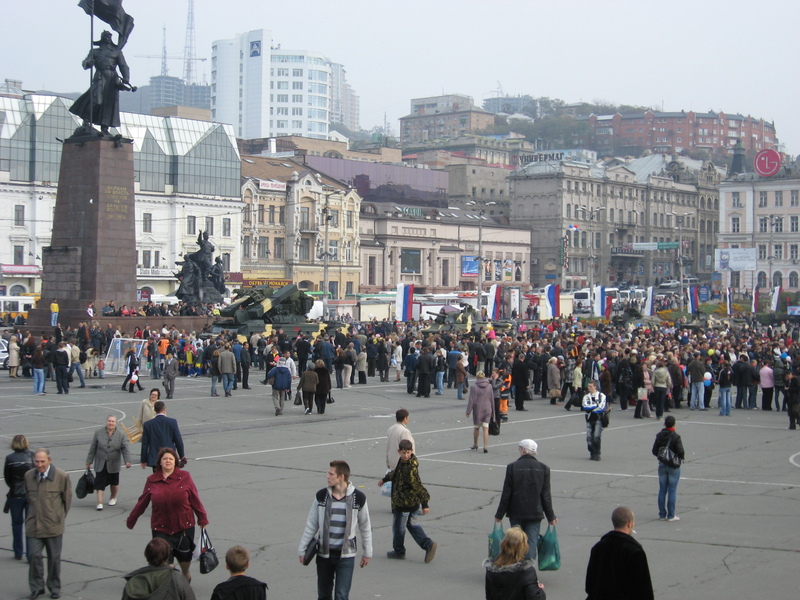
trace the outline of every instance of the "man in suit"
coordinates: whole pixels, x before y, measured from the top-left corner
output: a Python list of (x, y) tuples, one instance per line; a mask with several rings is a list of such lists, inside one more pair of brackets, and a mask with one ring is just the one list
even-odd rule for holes
[(166, 351), (166, 359), (164, 363), (163, 378), (162, 384), (167, 392), (167, 399), (172, 399), (173, 397), (175, 382), (178, 372), (178, 362), (174, 357), (172, 349), (171, 348)]
[(49, 450), (41, 447), (34, 455), (34, 468), (25, 473), (25, 488), (29, 507), (26, 522), (26, 533), (30, 555), (29, 564), (29, 583), (31, 591), (29, 598), (34, 599), (45, 593), (45, 579), (43, 555), (46, 548), (48, 559), (46, 584), (51, 592), (51, 598), (56, 599), (61, 595), (60, 567), (63, 536), (66, 516), (70, 508), (72, 496), (70, 478), (66, 472), (52, 465)]
[(143, 470), (146, 466), (155, 467), (160, 448), (171, 448), (175, 450), (184, 462), (185, 458), (184, 447), (177, 420), (166, 416), (166, 406), (164, 402), (159, 400), (154, 405), (156, 416), (152, 419), (144, 423), (141, 441), (141, 452), (140, 465)]

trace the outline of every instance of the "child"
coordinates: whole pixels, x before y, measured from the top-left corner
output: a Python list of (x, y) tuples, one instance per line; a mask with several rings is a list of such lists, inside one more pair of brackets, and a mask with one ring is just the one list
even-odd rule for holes
[(105, 362), (103, 358), (99, 358), (97, 364), (97, 369), (99, 376), (100, 379), (104, 379)]
[(430, 497), (428, 492), (421, 482), (418, 471), (418, 461), (413, 452), (413, 446), (411, 441), (405, 439), (400, 441), (398, 451), (400, 458), (395, 469), (389, 472), (379, 482), (379, 486), (383, 485), (384, 481), (392, 480), (392, 494), (391, 499), (393, 518), (393, 550), (386, 553), (387, 557), (393, 559), (404, 559), (406, 552), (404, 544), (405, 532), (407, 528), (419, 546), (425, 550), (425, 563), (429, 563), (433, 560), (438, 545), (428, 538), (421, 526), (416, 524), (416, 517), (421, 514), (429, 514), (428, 502)]
[(498, 413), (501, 422), (508, 422), (508, 411), (511, 386), (511, 374), (506, 372), (504, 369), (499, 369), (499, 377), (502, 381), (499, 394), (499, 408)]
[(266, 600), (266, 594), (267, 584), (256, 579), (245, 575), (245, 571), (250, 567), (249, 551), (240, 545), (236, 545), (228, 550), (225, 557), (226, 568), (231, 576), (228, 580), (217, 585), (212, 593), (211, 600)]

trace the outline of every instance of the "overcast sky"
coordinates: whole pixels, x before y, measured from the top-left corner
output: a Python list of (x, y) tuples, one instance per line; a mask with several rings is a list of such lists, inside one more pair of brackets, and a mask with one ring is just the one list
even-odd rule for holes
[[(384, 122), (384, 114), (397, 134), (398, 118), (408, 113), (410, 98), (450, 93), (470, 94), (477, 104), (499, 92), (559, 98), (569, 102), (602, 100), (607, 102), (654, 106), (666, 110), (727, 111), (775, 121), (779, 139), (791, 155), (800, 154), (800, 122), (797, 27), (800, 22), (800, 3), (796, 0), (675, 0), (665, 1), (637, 0), (305, 0), (298, 2), (263, 0), (195, 0), (196, 56), (210, 58), (212, 41), (254, 29), (271, 29), (273, 42), (285, 49), (304, 49), (321, 53), (346, 67), (349, 82), (361, 98), (361, 126), (367, 129)], [(46, 89), (62, 92), (84, 91), (89, 81), (79, 64), (89, 49), (89, 19), (74, 0), (3, 1), (4, 28), (0, 41), (0, 78), (22, 79), (25, 89)], [(143, 85), (160, 72), (161, 60), (136, 57), (161, 54), (162, 26), (166, 25), (168, 54), (184, 55), (188, 0), (124, 0), (124, 7), (137, 23), (125, 51), (135, 85)], [(210, 82), (210, 61), (196, 64), (198, 76)], [(169, 61), (170, 75), (182, 75), (182, 61)], [(95, 21), (96, 40), (105, 24)]]

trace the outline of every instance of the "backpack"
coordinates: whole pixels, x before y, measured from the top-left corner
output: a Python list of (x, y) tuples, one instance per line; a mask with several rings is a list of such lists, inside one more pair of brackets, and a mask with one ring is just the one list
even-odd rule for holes
[(79, 356), (79, 362), (82, 364), (86, 362), (87, 360), (87, 355), (85, 351), (80, 351)]
[(625, 363), (620, 366), (619, 379), (618, 384), (626, 386), (631, 386), (633, 373), (629, 363)]

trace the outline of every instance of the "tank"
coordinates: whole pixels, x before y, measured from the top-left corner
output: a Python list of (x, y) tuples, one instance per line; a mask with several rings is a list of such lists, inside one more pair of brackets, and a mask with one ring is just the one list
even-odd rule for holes
[(292, 284), (277, 288), (267, 286), (235, 289), (233, 301), (221, 311), (220, 318), (212, 323), (212, 335), (217, 335), (225, 330), (233, 331), (240, 337), (248, 340), (255, 332), (268, 336), (280, 329), (290, 335), (309, 334), (313, 339), (329, 327), (341, 327), (345, 324), (333, 321), (320, 322), (307, 320), (306, 314), (311, 311), (314, 303), (313, 297), (298, 289), (296, 285)]

